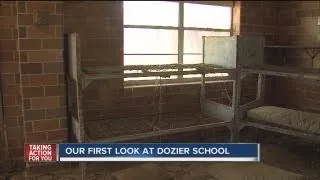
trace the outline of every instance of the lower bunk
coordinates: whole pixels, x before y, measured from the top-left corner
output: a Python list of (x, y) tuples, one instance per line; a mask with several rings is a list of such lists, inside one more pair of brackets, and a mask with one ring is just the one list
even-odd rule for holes
[(241, 121), (241, 127), (248, 126), (263, 129), (268, 131), (272, 131), (284, 134), (300, 137), (309, 139), (313, 141), (320, 141), (320, 114), (301, 111), (273, 106), (262, 106), (260, 107), (251, 109), (247, 112), (247, 116), (246, 120)]
[(225, 121), (202, 113), (194, 114), (196, 113), (188, 113), (186, 114), (167, 114), (150, 116), (134, 117), (114, 119), (109, 119), (94, 121), (88, 121), (84, 123), (85, 136), (86, 142), (114, 142), (129, 141), (139, 139), (171, 134), (212, 128), (221, 126), (225, 126), (230, 127), (232, 122)]

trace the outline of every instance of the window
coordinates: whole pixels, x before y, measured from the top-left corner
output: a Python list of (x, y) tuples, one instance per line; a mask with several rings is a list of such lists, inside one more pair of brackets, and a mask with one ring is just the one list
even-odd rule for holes
[[(144, 65), (167, 64), (181, 63), (186, 64), (193, 64), (202, 63), (202, 36), (230, 36), (231, 26), (231, 7), (208, 5), (181, 2), (159, 1), (124, 1), (124, 65)], [(147, 80), (154, 79), (157, 77), (140, 77), (138, 78), (126, 78), (125, 81), (134, 80)], [(172, 75), (169, 79), (200, 77), (197, 75), (184, 75), (180, 77)], [(211, 76), (218, 76), (216, 74)]]

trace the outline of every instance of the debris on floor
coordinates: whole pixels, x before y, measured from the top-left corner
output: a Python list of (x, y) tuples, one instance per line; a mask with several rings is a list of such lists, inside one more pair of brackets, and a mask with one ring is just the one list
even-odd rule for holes
[(148, 180), (152, 179), (153, 180), (172, 180), (173, 178), (173, 176), (168, 173), (163, 169), (159, 166), (153, 163), (148, 163), (138, 166), (137, 166), (122, 170), (112, 173), (112, 176), (115, 177), (116, 180)]

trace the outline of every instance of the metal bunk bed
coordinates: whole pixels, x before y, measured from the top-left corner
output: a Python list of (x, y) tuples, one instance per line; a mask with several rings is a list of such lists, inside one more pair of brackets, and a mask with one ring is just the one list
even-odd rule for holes
[[(313, 113), (284, 108), (273, 106), (264, 106), (265, 86), (265, 76), (273, 76), (295, 78), (298, 80), (309, 79), (320, 81), (320, 70), (318, 69), (291, 67), (272, 66), (272, 65), (261, 64), (261, 65), (242, 66), (238, 71), (239, 73), (237, 87), (239, 95), (241, 94), (242, 84), (243, 78), (250, 74), (258, 74), (257, 100), (244, 105), (240, 106), (235, 116), (236, 116), (235, 122), (238, 128), (234, 135), (238, 138), (240, 130), (247, 126), (267, 130), (298, 137), (301, 137), (314, 142), (320, 142), (320, 114)], [(318, 53), (319, 47), (295, 47), (298, 49), (302, 49), (306, 51), (311, 59), (312, 61)], [(283, 53), (284, 49), (291, 48), (289, 49), (295, 48), (292, 46), (265, 46), (265, 48), (280, 48)], [(313, 55), (308, 54), (308, 49), (313, 49)], [(238, 96), (236, 101), (240, 101), (240, 96)], [(282, 59), (284, 58), (284, 54), (282, 54)]]
[[(226, 57), (226, 52), (213, 50), (217, 46), (225, 46), (224, 50), (232, 44), (221, 45), (220, 38), (214, 37), (208, 37), (204, 38), (204, 55), (202, 64), (180, 64), (158, 65), (152, 65), (142, 66), (138, 65), (128, 66), (106, 67), (85, 68), (81, 67), (81, 59), (79, 50), (80, 48), (79, 37), (77, 33), (69, 34), (69, 70), (68, 83), (69, 111), (71, 115), (72, 123), (71, 122), (73, 138), (76, 142), (114, 142), (129, 141), (163, 135), (193, 131), (221, 126), (226, 126), (231, 132), (231, 140), (233, 137), (233, 120), (235, 104), (235, 96), (233, 96), (232, 106), (229, 106), (215, 102), (206, 98), (205, 93), (206, 79), (205, 74), (212, 73), (228, 73), (230, 78), (235, 88), (235, 68), (230, 66), (225, 66), (224, 61), (218, 58), (227, 59), (235, 56), (234, 48), (229, 48)], [(171, 121), (179, 125), (173, 125), (161, 126), (161, 124), (151, 126), (150, 124), (143, 122), (137, 127), (140, 129), (121, 133), (117, 132), (113, 133), (112, 122), (107, 127), (104, 131), (109, 132), (107, 136), (103, 137), (99, 136), (89, 136), (87, 128), (90, 128), (90, 124), (99, 123), (92, 121), (88, 122), (84, 119), (83, 98), (83, 94), (87, 87), (95, 80), (122, 79), (128, 77), (143, 77), (158, 76), (181, 75), (189, 74), (201, 74), (202, 76), (200, 95), (201, 114), (198, 118), (198, 122), (194, 122), (196, 117), (186, 118), (186, 115), (180, 117), (178, 116)], [(117, 127), (124, 127), (127, 119), (117, 119), (114, 123), (120, 125)], [(123, 73), (127, 70), (139, 70), (143, 73)], [(151, 117), (147, 117), (142, 121), (147, 121)], [(195, 70), (183, 70), (188, 68), (192, 68)], [(234, 59), (228, 63), (235, 63)], [(132, 123), (129, 127), (135, 128)], [(91, 126), (94, 128), (102, 125)], [(132, 120), (127, 122), (134, 122), (134, 117)], [(181, 71), (177, 71), (174, 69), (181, 69)], [(166, 121), (170, 123), (170, 118)], [(101, 136), (101, 132), (96, 134)], [(167, 70), (162, 73), (161, 70)], [(179, 124), (179, 118), (182, 123)]]
[[(237, 116), (239, 109), (239, 83), (238, 79), (240, 74), (239, 67), (247, 65), (260, 65), (263, 58), (263, 49), (264, 39), (258, 36), (243, 36), (221, 37), (203, 37), (203, 64), (179, 64), (159, 65), (137, 66), (98, 67), (94, 68), (81, 68), (80, 41), (78, 33), (72, 33), (67, 36), (68, 45), (66, 49), (67, 63), (68, 72), (66, 76), (67, 78), (68, 96), (69, 132), (72, 137), (72, 141), (81, 143), (88, 142), (107, 142), (112, 143), (124, 141), (130, 141), (145, 138), (177, 133), (207, 129), (215, 127), (227, 127), (230, 131), (230, 137), (231, 141), (235, 141), (235, 133), (237, 133), (237, 125), (234, 120)], [(202, 74), (199, 103), (201, 107), (202, 115), (199, 122), (195, 123), (188, 123), (186, 119), (185, 123), (178, 127), (164, 128), (160, 126), (152, 127), (148, 126), (147, 129), (141, 128), (145, 131), (135, 131), (130, 134), (117, 134), (113, 136), (94, 138), (88, 137), (86, 128), (89, 127), (84, 117), (84, 93), (87, 87), (95, 80), (122, 79), (128, 77), (168, 76), (173, 75), (188, 75), (191, 74)], [(229, 79), (233, 84), (232, 105), (229, 106), (215, 102), (206, 97), (206, 73), (229, 73)], [(82, 170), (82, 177), (85, 178), (85, 163), (80, 163)], [(123, 73), (127, 70), (139, 70), (143, 73)], [(118, 119), (123, 126), (127, 122)], [(112, 131), (109, 126), (105, 131)], [(195, 70), (183, 70), (187, 68), (192, 68)], [(163, 69), (168, 70), (164, 72), (158, 71)], [(171, 70), (173, 69), (178, 69), (181, 71)]]

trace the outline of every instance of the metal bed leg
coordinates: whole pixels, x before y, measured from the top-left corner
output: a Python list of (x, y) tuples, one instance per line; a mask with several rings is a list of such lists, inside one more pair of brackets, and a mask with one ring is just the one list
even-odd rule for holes
[(231, 143), (235, 143), (239, 142), (239, 138), (240, 134), (236, 125), (231, 125), (233, 126), (229, 129), (230, 131), (230, 141)]
[(87, 179), (86, 176), (86, 163), (85, 162), (81, 162), (80, 161), (79, 166), (81, 173), (81, 180), (86, 180)]

